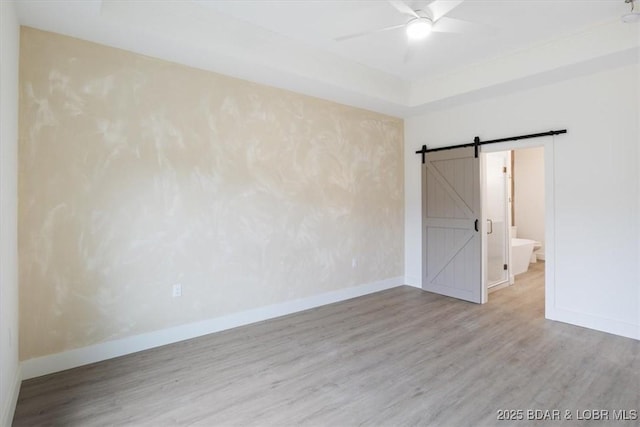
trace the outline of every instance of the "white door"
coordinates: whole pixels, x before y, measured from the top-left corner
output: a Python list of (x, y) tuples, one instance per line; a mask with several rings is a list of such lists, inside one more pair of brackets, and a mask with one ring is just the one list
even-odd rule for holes
[(423, 290), (478, 303), (482, 303), (481, 257), (481, 211), (479, 161), (474, 155), (474, 147), (461, 148), (427, 153), (422, 169), (423, 199)]

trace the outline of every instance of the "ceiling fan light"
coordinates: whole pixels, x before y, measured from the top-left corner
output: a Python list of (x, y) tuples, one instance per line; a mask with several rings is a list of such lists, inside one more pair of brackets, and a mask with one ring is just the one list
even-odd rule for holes
[(432, 29), (432, 22), (427, 18), (419, 17), (421, 18), (416, 18), (409, 22), (406, 27), (406, 31), (407, 37), (411, 40), (415, 40), (422, 39), (426, 37), (431, 33)]

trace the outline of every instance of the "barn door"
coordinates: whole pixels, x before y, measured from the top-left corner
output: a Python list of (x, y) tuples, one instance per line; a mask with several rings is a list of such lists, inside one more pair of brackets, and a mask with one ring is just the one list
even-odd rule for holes
[(473, 146), (428, 153), (422, 168), (423, 192), (423, 290), (478, 303), (482, 303), (481, 259), (480, 208), (480, 190), (479, 159), (475, 157)]

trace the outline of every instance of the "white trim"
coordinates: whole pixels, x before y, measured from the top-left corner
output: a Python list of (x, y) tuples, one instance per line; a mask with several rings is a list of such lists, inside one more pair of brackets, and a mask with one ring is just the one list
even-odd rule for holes
[(556, 248), (555, 217), (556, 211), (555, 184), (555, 137), (544, 138), (544, 169), (545, 181), (544, 185), (545, 193), (545, 263), (545, 318), (549, 319), (553, 319), (553, 313), (556, 309), (556, 286), (555, 282)]
[(325, 293), (309, 297), (262, 307), (206, 320), (92, 345), (59, 353), (31, 359), (22, 362), (22, 379), (28, 379), (112, 358), (205, 335), (297, 312), (373, 293), (403, 285), (404, 277), (400, 276), (371, 283)]
[(405, 276), (404, 279), (404, 284), (408, 286), (415, 287), (415, 288), (422, 289), (422, 282), (421, 278), (419, 278), (411, 276)]
[(13, 385), (5, 401), (2, 410), (0, 414), (0, 426), (11, 426), (13, 419), (15, 411), (20, 390), (22, 376), (20, 366), (18, 366), (18, 369), (14, 372)]
[(487, 243), (488, 243), (485, 225), (487, 221), (486, 204), (487, 187), (486, 172), (487, 168), (486, 163), (486, 152), (481, 147), (479, 156), (480, 186), (480, 201), (481, 205), (480, 214), (480, 227), (481, 249), (481, 304), (486, 304), (488, 301), (489, 288), (488, 275), (488, 256)]
[(640, 340), (640, 328), (635, 324), (577, 312), (557, 307), (551, 307), (546, 310), (546, 315), (547, 319), (558, 321), (600, 331), (634, 339)]

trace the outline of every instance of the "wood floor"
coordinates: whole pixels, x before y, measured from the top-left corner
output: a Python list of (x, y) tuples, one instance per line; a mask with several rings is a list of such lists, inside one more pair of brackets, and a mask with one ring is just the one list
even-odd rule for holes
[[(527, 420), (527, 409), (571, 411), (573, 420), (560, 425), (604, 425), (602, 421), (575, 420), (594, 416), (592, 410), (608, 410), (611, 419), (615, 410), (626, 410), (627, 419), (640, 409), (640, 342), (544, 319), (543, 263), (534, 265), (515, 285), (490, 294), (490, 302), (482, 306), (435, 295), (414, 288), (402, 287), (272, 320), (23, 382), (14, 421), (15, 426), (55, 425), (64, 426), (121, 425), (143, 426), (184, 425), (214, 426), (223, 425), (303, 425), (328, 426), (375, 425), (493, 426), (545, 424)], [(524, 421), (501, 421), (496, 418), (500, 410), (523, 410)], [(618, 422), (611, 420), (610, 425), (638, 425), (636, 421)]]

